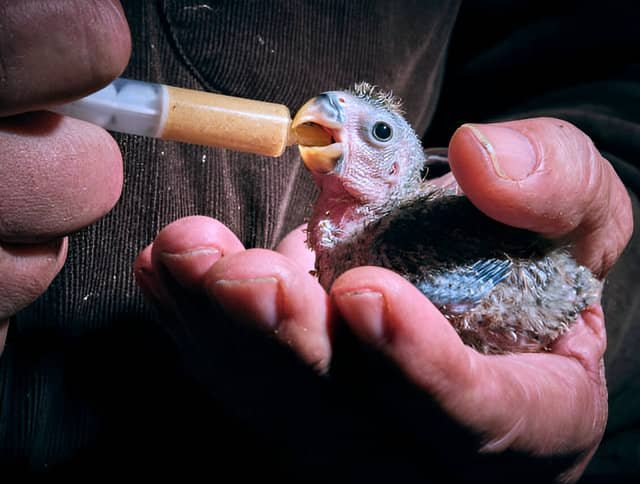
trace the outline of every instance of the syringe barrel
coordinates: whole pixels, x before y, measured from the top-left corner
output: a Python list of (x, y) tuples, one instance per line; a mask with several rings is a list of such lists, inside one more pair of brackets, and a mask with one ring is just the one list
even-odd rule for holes
[(174, 87), (158, 84), (119, 78), (101, 90), (79, 100), (51, 109), (56, 112), (88, 121), (113, 131), (205, 145), (270, 156), (280, 156), (288, 145), (293, 143), (295, 138), (290, 129), (291, 119), (289, 109), (283, 105)]
[(284, 105), (173, 87), (167, 87), (167, 107), (166, 120), (160, 136), (161, 138), (219, 147), (270, 156), (280, 156), (291, 141), (292, 136), (290, 132), (291, 118), (289, 109)]

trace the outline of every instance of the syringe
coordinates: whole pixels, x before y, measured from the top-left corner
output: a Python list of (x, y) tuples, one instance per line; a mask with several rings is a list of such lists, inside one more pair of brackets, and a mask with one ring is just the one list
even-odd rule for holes
[(298, 127), (295, 132), (291, 128), (291, 118), (289, 110), (285, 105), (216, 94), (133, 80), (118, 78), (104, 88), (84, 98), (50, 109), (55, 112), (90, 122), (112, 131), (211, 146), (275, 157), (282, 155), (287, 146), (298, 143), (304, 136), (304, 144), (325, 145), (331, 143), (331, 136), (319, 128), (307, 126)]

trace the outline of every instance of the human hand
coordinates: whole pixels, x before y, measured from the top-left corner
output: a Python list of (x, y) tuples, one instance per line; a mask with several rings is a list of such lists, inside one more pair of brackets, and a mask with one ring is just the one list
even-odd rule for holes
[[(308, 272), (313, 267), (313, 256), (304, 245), (305, 233), (297, 228), (273, 251), (245, 249), (230, 231), (212, 219), (197, 217), (180, 220), (164, 229), (136, 261), (136, 275), (144, 289), (175, 318), (174, 333), (202, 335), (192, 322), (215, 307), (241, 326), (262, 328), (295, 351), (301, 359), (321, 373), (327, 373), (345, 394), (344, 403), (351, 401), (381, 427), (406, 456), (414, 456), (416, 467), (442, 466), (453, 476), (491, 481), (576, 481), (597, 447), (606, 423), (607, 402), (602, 360), (606, 344), (603, 313), (599, 305), (586, 309), (567, 334), (557, 340), (548, 354), (482, 355), (463, 345), (454, 330), (430, 302), (402, 277), (381, 268), (363, 267), (349, 271), (336, 280), (328, 297)], [(584, 134), (566, 122), (550, 119), (534, 119), (496, 125), (461, 127), (452, 138), (449, 152), (452, 170), (464, 193), (486, 214), (505, 223), (526, 228), (569, 243), (577, 259), (602, 278), (625, 247), (632, 230), (630, 204), (623, 184)], [(212, 305), (193, 307), (189, 294), (199, 294)], [(213, 317), (204, 316), (204, 325), (220, 325)], [(214, 328), (198, 346), (210, 345)]]
[(64, 263), (67, 250), (66, 235), (96, 221), (110, 210), (119, 197), (122, 185), (122, 160), (117, 144), (105, 130), (81, 121), (35, 111), (85, 95), (105, 85), (122, 72), (128, 60), (130, 49), (129, 30), (119, 1), (82, 0), (37, 2), (0, 1), (0, 150), (0, 195), (0, 353), (2, 352), (10, 317), (42, 295)]

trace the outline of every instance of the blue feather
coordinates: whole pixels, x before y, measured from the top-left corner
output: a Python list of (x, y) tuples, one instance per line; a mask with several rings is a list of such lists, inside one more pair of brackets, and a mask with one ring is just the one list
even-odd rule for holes
[(450, 312), (461, 313), (468, 310), (486, 297), (495, 286), (507, 278), (510, 273), (512, 262), (508, 259), (489, 259), (479, 261), (470, 266), (461, 266), (441, 271), (415, 284), (417, 288), (437, 306), (446, 307)]

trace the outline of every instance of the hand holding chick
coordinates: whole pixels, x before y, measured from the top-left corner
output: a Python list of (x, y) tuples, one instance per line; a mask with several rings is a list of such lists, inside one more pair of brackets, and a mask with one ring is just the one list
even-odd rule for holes
[(309, 223), (309, 246), (316, 252), (316, 269), (322, 285), (328, 290), (339, 275), (355, 267), (372, 265), (394, 270), (412, 283), (447, 317), (465, 342), (483, 353), (526, 352), (544, 350), (573, 323), (581, 311), (600, 298), (601, 284), (586, 267), (577, 264), (566, 248), (529, 231), (504, 225), (486, 216), (454, 188), (441, 188), (424, 178), (426, 158), (419, 139), (402, 115), (399, 102), (390, 95), (364, 83), (347, 92), (337, 91), (325, 93), (309, 101), (295, 117), (294, 128), (303, 125), (320, 127), (331, 135), (333, 142), (325, 146), (300, 146), (301, 155), (321, 191)]

